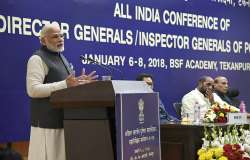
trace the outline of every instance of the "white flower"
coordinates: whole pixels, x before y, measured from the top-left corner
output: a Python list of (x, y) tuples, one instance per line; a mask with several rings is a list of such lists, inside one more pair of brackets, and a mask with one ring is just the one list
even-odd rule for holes
[(250, 135), (247, 135), (245, 138), (245, 143), (250, 145)]
[(217, 139), (213, 141), (212, 140), (211, 145), (213, 147), (219, 147), (221, 145), (219, 141)]
[(208, 114), (208, 119), (212, 121), (214, 121), (215, 117), (216, 119), (216, 115), (213, 111), (211, 114)]
[(243, 146), (245, 151), (249, 153), (250, 153), (250, 145), (248, 144), (244, 144)]
[(202, 148), (208, 148), (209, 146), (209, 141), (204, 138), (202, 138), (203, 142)]
[(215, 117), (216, 119), (216, 114), (215, 113), (212, 109), (208, 109), (208, 110), (204, 117), (204, 121), (207, 122), (214, 122)]

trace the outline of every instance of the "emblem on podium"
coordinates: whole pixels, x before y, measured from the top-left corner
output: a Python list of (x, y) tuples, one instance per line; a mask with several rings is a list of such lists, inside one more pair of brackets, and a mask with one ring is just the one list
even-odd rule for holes
[(139, 116), (139, 123), (142, 124), (144, 123), (144, 102), (142, 98), (140, 98), (138, 102)]

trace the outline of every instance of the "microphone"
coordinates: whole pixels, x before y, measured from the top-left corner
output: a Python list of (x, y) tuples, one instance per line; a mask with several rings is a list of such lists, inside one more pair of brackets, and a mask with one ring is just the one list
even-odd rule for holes
[(229, 89), (227, 93), (227, 96), (232, 98), (235, 97), (239, 96), (240, 93), (238, 89)]
[(80, 59), (83, 60), (85, 60), (91, 62), (91, 64), (95, 64), (108, 71), (112, 75), (114, 71), (116, 71), (120, 73), (122, 81), (124, 78), (124, 76), (122, 71), (112, 66), (109, 66), (101, 63), (89, 57), (86, 57), (82, 55), (80, 55)]

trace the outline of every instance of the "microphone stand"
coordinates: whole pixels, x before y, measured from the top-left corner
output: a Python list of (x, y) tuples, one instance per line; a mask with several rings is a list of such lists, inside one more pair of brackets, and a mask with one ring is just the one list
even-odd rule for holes
[(113, 71), (116, 71), (120, 73), (122, 81), (124, 78), (124, 76), (122, 71), (112, 66), (105, 65), (97, 61), (95, 61), (95, 60), (88, 57), (87, 58), (82, 55), (80, 55), (80, 58), (81, 60), (85, 60), (91, 62), (91, 64), (95, 64), (106, 70), (110, 72), (111, 76), (113, 73)]

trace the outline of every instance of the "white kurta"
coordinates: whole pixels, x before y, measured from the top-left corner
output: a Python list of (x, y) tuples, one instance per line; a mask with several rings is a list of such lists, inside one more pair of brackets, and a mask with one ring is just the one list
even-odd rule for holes
[(29, 149), (28, 160), (66, 160), (65, 149), (64, 133), (64, 129), (47, 129), (36, 127), (31, 127), (31, 131)]
[[(36, 127), (31, 127), (30, 140), (28, 160), (66, 160), (65, 152), (64, 131), (63, 129), (48, 129)], [(26, 83), (28, 95), (33, 98), (42, 98), (49, 97), (53, 91), (63, 89), (68, 87), (65, 80), (57, 82), (47, 84), (43, 84), (44, 79), (48, 72), (48, 68), (39, 56), (33, 55), (29, 60), (27, 66), (27, 72)]]
[(205, 114), (210, 106), (211, 106), (211, 104), (208, 98), (207, 98), (197, 89), (195, 89), (185, 95), (184, 96), (182, 99), (182, 103), (181, 114), (182, 118), (185, 117), (186, 114), (188, 114), (190, 119), (193, 120), (194, 118), (194, 107), (197, 102), (200, 107), (200, 111), (201, 119), (203, 119)]

